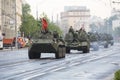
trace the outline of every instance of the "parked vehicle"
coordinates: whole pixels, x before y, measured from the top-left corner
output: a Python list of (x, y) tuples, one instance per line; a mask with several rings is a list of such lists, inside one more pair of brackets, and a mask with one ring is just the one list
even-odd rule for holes
[[(22, 48), (25, 47), (26, 43), (24, 38), (22, 37), (18, 37), (17, 40), (17, 44), (18, 48)], [(15, 46), (16, 37), (15, 39), (14, 37), (14, 43), (13, 41), (14, 45)]]
[[(16, 38), (3, 38), (3, 46), (6, 47), (15, 47), (16, 42)], [(24, 38), (22, 37), (17, 37), (17, 44), (18, 48), (22, 48), (25, 47), (26, 44)]]
[(3, 38), (3, 47), (13, 47), (14, 46), (13, 43), (14, 39), (12, 38)]

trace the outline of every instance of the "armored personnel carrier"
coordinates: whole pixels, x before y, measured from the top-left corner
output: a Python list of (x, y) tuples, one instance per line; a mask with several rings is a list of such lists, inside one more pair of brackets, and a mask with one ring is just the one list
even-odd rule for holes
[(29, 59), (37, 59), (41, 57), (41, 53), (54, 53), (56, 58), (57, 59), (66, 57), (65, 56), (66, 51), (65, 48), (66, 50), (65, 46), (65, 42), (61, 39), (56, 31), (52, 32), (48, 31), (48, 29), (47, 29), (43, 27), (43, 28), (39, 34), (39, 37), (34, 39), (32, 39), (32, 43), (29, 48), (28, 51), (28, 55)]
[(45, 32), (41, 32), (40, 35), (40, 37), (36, 39), (33, 39), (31, 46), (29, 48), (28, 53), (29, 59), (33, 59), (40, 58), (41, 57), (41, 53), (54, 53), (56, 58), (58, 59), (59, 58), (64, 58), (65, 57), (65, 53), (66, 53), (64, 41), (59, 38), (55, 33)]
[(71, 27), (68, 32), (65, 36), (65, 40), (66, 44), (65, 47), (66, 45), (66, 53), (70, 53), (70, 51), (71, 49), (81, 51), (83, 51), (83, 53), (89, 53), (90, 47), (90, 43), (89, 42), (87, 33), (82, 29), (81, 29), (78, 31), (74, 31), (72, 27)]
[(110, 34), (105, 34), (107, 35), (108, 43), (108, 45), (109, 43), (112, 47), (114, 44), (113, 36)]
[(99, 34), (96, 32), (88, 32), (89, 39), (90, 43), (90, 48), (95, 51), (98, 51), (99, 49)]
[(100, 35), (100, 39), (99, 44), (104, 46), (104, 48), (108, 48), (109, 45), (113, 45), (114, 43), (112, 35), (105, 33), (100, 33), (102, 34), (98, 34)]

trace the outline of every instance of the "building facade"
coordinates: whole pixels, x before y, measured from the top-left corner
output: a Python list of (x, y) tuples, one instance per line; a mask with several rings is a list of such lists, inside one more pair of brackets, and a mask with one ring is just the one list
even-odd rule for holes
[(115, 15), (120, 16), (120, 9), (113, 8), (112, 12), (111, 13), (113, 17)]
[(112, 16), (115, 16), (116, 14), (117, 18), (117, 19), (112, 21), (112, 28), (114, 32), (115, 28), (120, 27), (120, 9), (115, 9), (115, 7), (112, 11)]
[(76, 30), (78, 30), (82, 27), (84, 27), (87, 32), (89, 31), (89, 26), (90, 14), (90, 10), (88, 9), (84, 6), (65, 6), (64, 8), (64, 12), (61, 13), (61, 26), (63, 30), (63, 32), (65, 32), (66, 33), (70, 27), (71, 26)]
[(90, 32), (92, 32), (105, 33), (106, 31), (106, 30), (104, 26), (105, 25), (105, 21), (101, 18), (96, 16), (92, 16), (90, 19)]
[(112, 23), (112, 28), (114, 32), (115, 28), (120, 27), (120, 19), (116, 19), (118, 20), (113, 20)]
[[(11, 38), (15, 37), (16, 34), (19, 34), (17, 33), (15, 33), (19, 31), (19, 28), (21, 24), (22, 10), (22, 0), (0, 0), (0, 30), (3, 31), (1, 32), (5, 34), (5, 38)], [(16, 30), (18, 31), (15, 31)]]

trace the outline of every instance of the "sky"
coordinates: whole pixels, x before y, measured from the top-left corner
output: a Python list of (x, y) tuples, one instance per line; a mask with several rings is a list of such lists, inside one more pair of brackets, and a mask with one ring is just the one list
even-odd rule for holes
[(30, 4), (31, 8), (31, 13), (36, 19), (36, 12), (38, 9), (38, 13), (39, 17), (41, 13), (42, 14), (44, 11), (45, 15), (46, 13), (49, 19), (52, 19), (52, 15), (55, 21), (56, 19), (57, 13), (59, 16), (60, 19), (60, 13), (64, 11), (64, 6), (86, 6), (89, 10), (90, 8), (90, 12), (91, 16), (97, 16), (102, 18), (103, 19), (104, 19), (110, 16), (111, 15), (111, 11), (113, 7), (114, 7), (112, 3), (109, 2), (113, 0), (26, 0), (27, 3)]

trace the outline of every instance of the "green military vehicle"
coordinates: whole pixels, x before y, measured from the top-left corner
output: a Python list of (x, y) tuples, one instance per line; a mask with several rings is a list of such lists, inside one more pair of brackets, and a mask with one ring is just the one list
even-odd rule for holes
[(106, 34), (107, 36), (108, 41), (107, 39), (108, 43), (108, 45), (109, 43), (112, 47), (114, 44), (113, 36), (110, 34)]
[(60, 37), (59, 39), (59, 35), (55, 32), (51, 33), (52, 32), (41, 32), (39, 37), (35, 39), (33, 39), (32, 43), (29, 48), (28, 51), (29, 60), (30, 59), (37, 59), (41, 57), (41, 53), (54, 53), (56, 58), (56, 59), (61, 58), (65, 58), (66, 49), (65, 51), (66, 47), (65, 49), (65, 43)]
[(98, 51), (99, 49), (99, 34), (96, 32), (88, 32), (89, 39), (90, 43), (90, 48), (95, 51)]
[(65, 40), (66, 44), (65, 43), (66, 49), (66, 53), (70, 53), (70, 51), (71, 49), (81, 51), (83, 51), (83, 53), (89, 53), (90, 49), (90, 43), (89, 42), (87, 33), (82, 29), (81, 29), (78, 31), (74, 31), (72, 27), (71, 27), (68, 32), (65, 36)]
[(100, 39), (99, 44), (104, 46), (104, 48), (108, 48), (109, 44), (110, 45), (112, 46), (114, 43), (112, 35), (105, 33), (100, 33), (99, 36), (100, 34)]
[(37, 59), (41, 57), (41, 53), (54, 53), (56, 58), (58, 59), (61, 58), (65, 58), (66, 49), (65, 46), (65, 42), (60, 38), (58, 33), (56, 32), (58, 31), (51, 32), (49, 31), (47, 27), (48, 27), (48, 24), (46, 19), (45, 18), (41, 18), (42, 26), (42, 28), (39, 34), (39, 36), (33, 39), (31, 40), (33, 40), (31, 45), (30, 46), (28, 50), (28, 55), (29, 59)]

